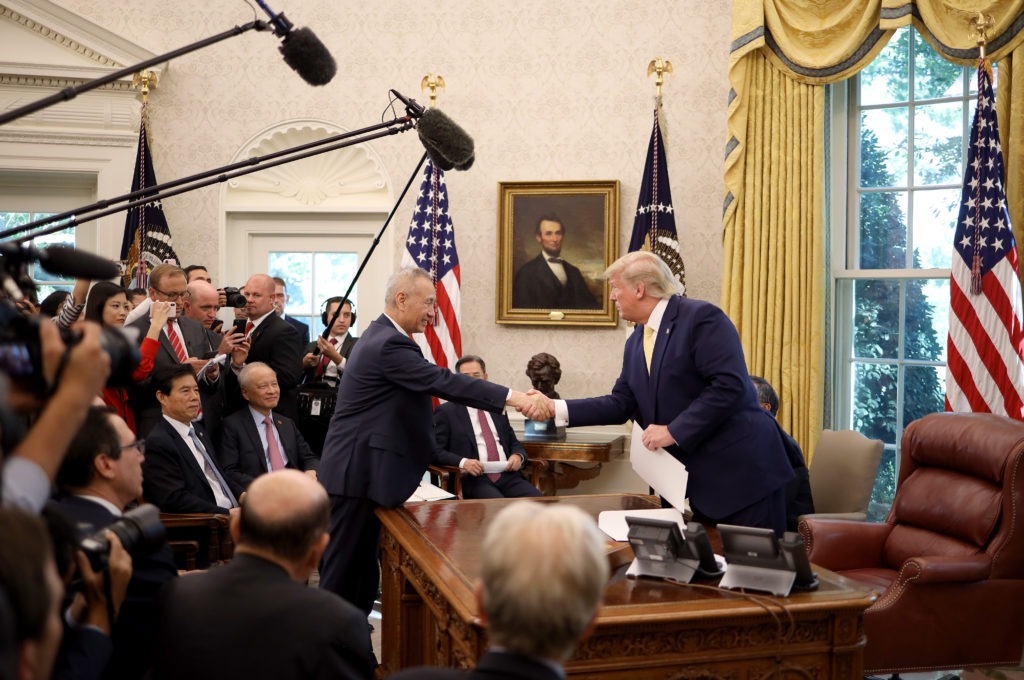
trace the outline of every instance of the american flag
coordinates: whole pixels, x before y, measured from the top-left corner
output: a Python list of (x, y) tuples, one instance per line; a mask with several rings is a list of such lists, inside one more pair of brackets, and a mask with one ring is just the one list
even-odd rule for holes
[(460, 269), (455, 241), (454, 226), (449, 213), (449, 200), (443, 171), (428, 160), (424, 170), (424, 175), (409, 231), (402, 265), (414, 265), (429, 271), (435, 284), (437, 299), (437, 312), (423, 334), (415, 334), (414, 339), (420, 346), (426, 358), (443, 367), (453, 367), (462, 352), (460, 325), (461, 294), (460, 289)]
[[(168, 259), (178, 260), (160, 200), (130, 208), (127, 213), (120, 257), (125, 264), (124, 284), (129, 287), (147, 288), (148, 284), (148, 271)], [(144, 107), (141, 121), (136, 164), (131, 191), (134, 192), (157, 184), (150, 154), (147, 129), (147, 115)]]
[(1024, 420), (1024, 331), (1022, 327), (1022, 299), (1018, 268), (1018, 255), (1010, 225), (1003, 182), (1004, 166), (997, 125), (990, 66), (986, 62), (978, 67), (978, 100), (971, 136), (958, 221), (955, 232), (950, 291), (951, 297), (947, 354), (946, 411), (989, 412)]
[(680, 254), (667, 165), (659, 120), (660, 104), (655, 106), (653, 127), (628, 251), (650, 250), (661, 257), (670, 267), (685, 292), (685, 266)]

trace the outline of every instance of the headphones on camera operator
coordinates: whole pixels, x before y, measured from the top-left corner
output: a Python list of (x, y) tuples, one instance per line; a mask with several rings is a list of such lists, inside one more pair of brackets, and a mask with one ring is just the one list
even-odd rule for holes
[(342, 296), (333, 296), (328, 298), (322, 303), (321, 310), (321, 320), (326, 330), (330, 320), (328, 310), (331, 304), (340, 303), (339, 308), (348, 303), (351, 310), (351, 324), (355, 324), (357, 316), (355, 307), (351, 300)]

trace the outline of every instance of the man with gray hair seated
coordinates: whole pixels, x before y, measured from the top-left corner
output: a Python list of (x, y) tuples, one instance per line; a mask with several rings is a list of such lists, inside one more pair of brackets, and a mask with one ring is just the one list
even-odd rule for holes
[(565, 677), (564, 664), (587, 634), (596, 614), (609, 574), (604, 538), (591, 517), (575, 506), (518, 501), (501, 511), (488, 528), (481, 550), (481, 571), (475, 589), (480, 618), (488, 630), (490, 648), (472, 671), (420, 667), (392, 675), (393, 680), (443, 680), (501, 678), (505, 680), (560, 680)]

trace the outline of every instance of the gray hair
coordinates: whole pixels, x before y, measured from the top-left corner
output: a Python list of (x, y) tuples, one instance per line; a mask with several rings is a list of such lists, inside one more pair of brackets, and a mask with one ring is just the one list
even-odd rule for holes
[(260, 368), (266, 368), (273, 371), (272, 367), (263, 362), (253, 362), (245, 364), (238, 374), (237, 379), (240, 387), (247, 389), (249, 388), (251, 381), (251, 373)]
[(580, 638), (592, 620), (610, 574), (603, 536), (590, 516), (572, 505), (550, 505), (529, 501), (519, 501), (500, 511), (488, 529), (481, 550), (482, 605), (488, 619), (491, 643), (526, 656), (563, 662), (571, 656)]
[(658, 298), (667, 298), (683, 292), (668, 265), (657, 255), (648, 251), (634, 251), (622, 256), (606, 269), (603, 276), (607, 279), (618, 276), (625, 282), (630, 284), (643, 283), (648, 294)]
[(430, 273), (419, 267), (410, 265), (403, 267), (391, 275), (386, 284), (385, 297), (384, 301), (386, 306), (390, 307), (394, 306), (398, 293), (403, 292), (408, 293), (412, 292), (412, 287), (415, 280), (419, 278), (425, 278), (433, 284)]

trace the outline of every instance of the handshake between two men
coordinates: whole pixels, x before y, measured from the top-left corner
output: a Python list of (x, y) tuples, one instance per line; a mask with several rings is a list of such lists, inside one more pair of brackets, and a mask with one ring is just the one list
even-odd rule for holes
[(513, 391), (507, 403), (530, 420), (543, 421), (553, 418), (555, 413), (554, 401), (534, 388), (525, 393)]

